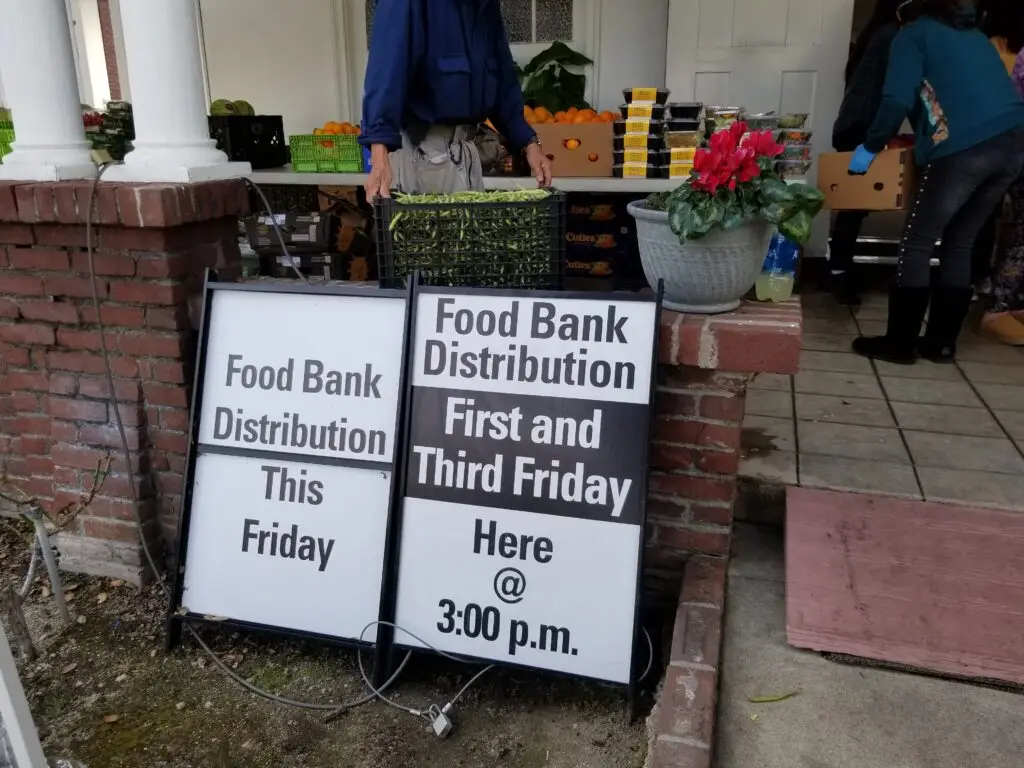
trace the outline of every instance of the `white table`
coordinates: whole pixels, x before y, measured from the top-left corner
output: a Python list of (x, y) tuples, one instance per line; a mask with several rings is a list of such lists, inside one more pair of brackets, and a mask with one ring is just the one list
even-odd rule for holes
[[(683, 180), (655, 179), (582, 178), (554, 178), (552, 185), (556, 189), (567, 192), (618, 193), (646, 194), (675, 189)], [(250, 179), (257, 184), (266, 185), (358, 186), (364, 185), (366, 175), (359, 173), (301, 173), (293, 171), (289, 166), (275, 169), (257, 170), (251, 173)], [(484, 185), (488, 189), (527, 189), (535, 187), (535, 183), (528, 177), (487, 176)]]

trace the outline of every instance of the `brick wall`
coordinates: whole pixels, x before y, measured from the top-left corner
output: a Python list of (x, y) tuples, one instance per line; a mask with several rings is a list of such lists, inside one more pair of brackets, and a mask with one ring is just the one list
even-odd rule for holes
[(107, 75), (112, 100), (118, 100), (122, 98), (112, 15), (110, 7), (110, 0), (97, 0)]
[[(5, 465), (6, 481), (56, 508), (89, 492), (97, 466), (111, 456), (110, 472), (93, 500), (71, 528), (57, 539), (63, 568), (138, 580), (142, 575), (140, 535), (173, 549), (181, 498), (187, 438), (189, 393), (196, 342), (195, 319), (189, 315), (189, 301), (200, 293), (205, 267), (229, 270), (238, 267), (237, 216), (249, 208), (244, 183), (237, 181), (193, 185), (98, 185), (95, 268), (118, 409), (125, 427), (132, 460), (125, 462), (111, 405), (87, 260), (85, 218), (92, 183), (0, 184), (0, 351), (4, 364), (0, 377), (0, 461)], [(129, 471), (141, 493), (143, 525), (140, 532), (131, 500)]]
[(754, 374), (763, 372), (790, 373), (797, 370), (801, 340), (801, 315), (798, 301), (778, 305), (746, 304), (736, 313), (713, 317), (689, 316), (671, 312), (663, 313), (660, 343), (656, 413), (651, 459), (652, 471), (649, 496), (645, 586), (649, 596), (657, 602), (674, 603), (686, 561), (694, 554), (723, 557), (728, 555), (737, 493), (739, 455), (747, 384)]

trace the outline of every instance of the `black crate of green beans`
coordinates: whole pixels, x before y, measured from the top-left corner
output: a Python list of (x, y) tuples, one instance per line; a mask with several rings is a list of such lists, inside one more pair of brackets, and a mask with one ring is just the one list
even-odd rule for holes
[(565, 247), (566, 205), (565, 193), (534, 189), (426, 195), (399, 195), (374, 202), (375, 226), (381, 287), (404, 288), (408, 276), (419, 270), (425, 283), (439, 286), (538, 289), (561, 289)]

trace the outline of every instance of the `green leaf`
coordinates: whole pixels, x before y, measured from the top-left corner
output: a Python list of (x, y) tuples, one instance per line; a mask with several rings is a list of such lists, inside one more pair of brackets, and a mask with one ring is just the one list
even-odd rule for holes
[(800, 245), (805, 245), (809, 240), (812, 233), (813, 221), (814, 215), (805, 210), (799, 210), (792, 216), (784, 220), (779, 226), (779, 230), (782, 235)]
[(760, 192), (765, 205), (775, 203), (782, 203), (791, 201), (796, 197), (790, 186), (780, 179), (772, 177), (762, 179)]
[(818, 189), (802, 183), (789, 184), (790, 189), (796, 199), (804, 210), (813, 216), (818, 214), (824, 205), (825, 197), (823, 193)]
[(671, 203), (678, 201), (688, 202), (694, 194), (693, 189), (688, 183), (684, 183), (674, 189), (669, 195), (668, 202)]
[(691, 238), (694, 230), (695, 215), (693, 207), (685, 202), (678, 202), (670, 206), (669, 211), (669, 221), (672, 231), (680, 238), (680, 242), (685, 244), (686, 241)]
[(580, 67), (593, 64), (592, 60), (583, 54), (573, 50), (563, 42), (557, 40), (548, 48), (535, 56), (525, 67), (525, 73), (530, 74), (539, 71), (550, 64), (555, 64), (563, 66), (575, 66)]
[(662, 211), (662, 212), (667, 211), (668, 207), (669, 193), (665, 192), (657, 192), (649, 195), (646, 199), (646, 205), (649, 210)]
[(564, 103), (582, 108), (586, 108), (584, 105), (586, 89), (586, 77), (581, 74), (577, 74), (564, 70), (560, 70), (557, 76), (558, 88), (560, 92)]
[(722, 223), (722, 228), (727, 231), (733, 230), (739, 227), (748, 217), (742, 205), (737, 200), (734, 204), (726, 206), (725, 214)]
[(562, 97), (557, 76), (553, 70), (549, 69), (528, 77), (523, 90), (524, 101), (535, 106), (542, 106), (553, 113), (561, 110)]
[(772, 203), (761, 208), (761, 215), (770, 223), (778, 226), (801, 211), (800, 205), (795, 201), (789, 201), (787, 202)]

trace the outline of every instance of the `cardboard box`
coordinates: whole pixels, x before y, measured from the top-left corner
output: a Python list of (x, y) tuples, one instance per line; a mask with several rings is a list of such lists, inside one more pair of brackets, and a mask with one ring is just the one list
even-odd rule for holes
[(889, 211), (908, 209), (914, 198), (916, 187), (916, 177), (913, 151), (909, 149), (892, 149), (879, 152), (866, 175), (850, 175), (848, 169), (853, 153), (822, 153), (818, 160), (818, 187), (825, 196), (825, 207), (834, 210)]
[(613, 153), (613, 125), (609, 123), (587, 123), (583, 124), (540, 124), (533, 126), (545, 151), (553, 162), (553, 173), (555, 177), (611, 177), (614, 160)]

